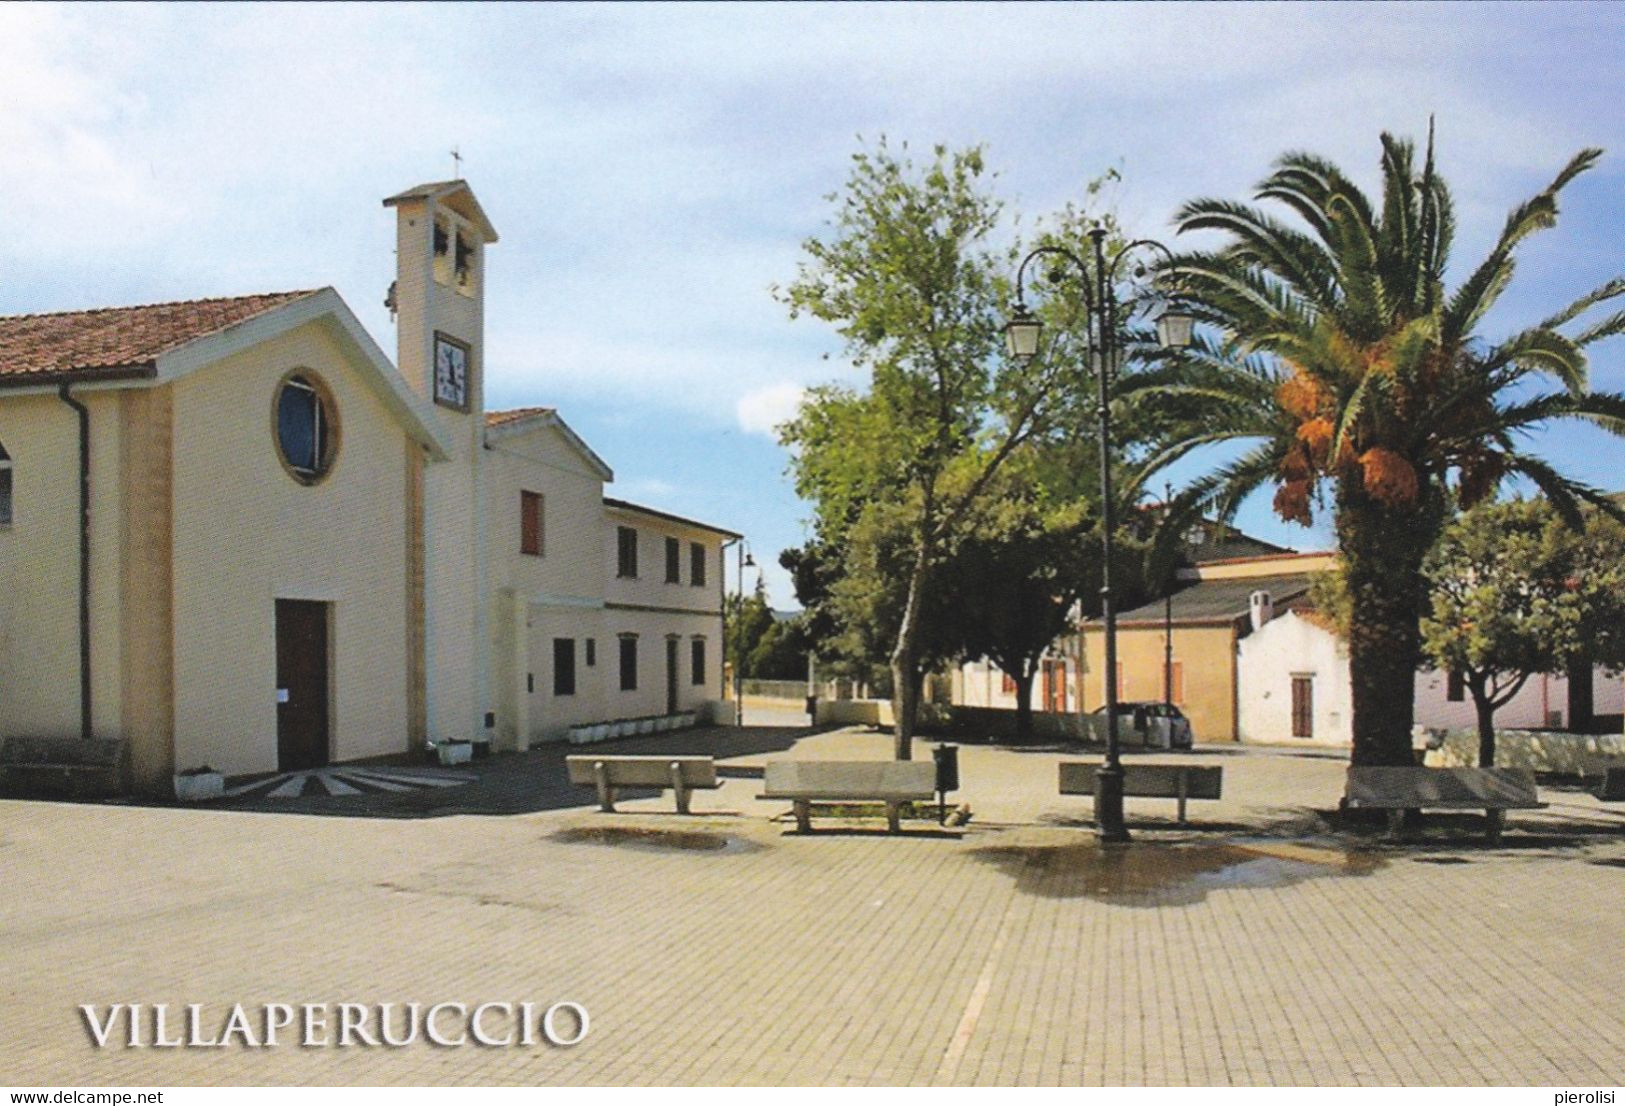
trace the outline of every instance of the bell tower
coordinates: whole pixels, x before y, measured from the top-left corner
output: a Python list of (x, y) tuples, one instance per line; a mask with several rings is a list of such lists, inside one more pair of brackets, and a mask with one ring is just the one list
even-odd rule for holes
[(419, 514), (423, 531), (423, 585), (422, 620), (424, 729), (431, 740), (480, 740), (486, 738), (489, 674), (486, 589), (488, 573), (482, 512), (483, 494), (484, 381), (483, 316), (486, 247), (499, 239), (467, 183), (461, 179), (419, 185), (382, 201), (397, 211), (397, 271), (389, 302), (397, 317), (397, 366), (411, 388), (430, 405), (450, 443), (448, 462), (426, 464), (421, 473)]
[(476, 423), (483, 419), (483, 332), (484, 248), (499, 239), (466, 181), (456, 180), (420, 185), (383, 201), (397, 211), (397, 275), (391, 298), (397, 317), (398, 367), (413, 388), (440, 410), (470, 415)]

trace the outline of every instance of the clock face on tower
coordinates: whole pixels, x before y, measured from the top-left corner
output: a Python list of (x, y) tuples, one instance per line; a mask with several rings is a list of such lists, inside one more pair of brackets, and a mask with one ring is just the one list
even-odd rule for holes
[(434, 402), (463, 411), (469, 410), (468, 377), (469, 349), (466, 345), (437, 332), (435, 337), (434, 372)]

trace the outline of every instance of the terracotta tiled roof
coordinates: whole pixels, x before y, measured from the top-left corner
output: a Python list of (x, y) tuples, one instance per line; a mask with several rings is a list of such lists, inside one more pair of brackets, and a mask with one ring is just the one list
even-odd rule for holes
[(490, 411), (485, 413), (485, 423), (487, 427), (495, 427), (542, 415), (550, 415), (555, 413), (555, 409), (548, 407), (525, 407), (501, 411)]
[(131, 376), (152, 373), (159, 355), (187, 342), (225, 329), (313, 294), (317, 289), (257, 295), (32, 315), (0, 316), (0, 385), (31, 383), (61, 377), (85, 378)]

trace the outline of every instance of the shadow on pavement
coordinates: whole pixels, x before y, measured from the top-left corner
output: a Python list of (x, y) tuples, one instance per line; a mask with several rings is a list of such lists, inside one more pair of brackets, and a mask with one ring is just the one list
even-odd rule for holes
[[(421, 757), (404, 755), (333, 766), (325, 772), (353, 793), (326, 794), (324, 781), (303, 793), (272, 797), (284, 775), (274, 774), (230, 780), (231, 790), (251, 788), (244, 794), (198, 805), (132, 799), (117, 800), (122, 805), (174, 807), (218, 811), (373, 818), (429, 818), (456, 815), (507, 815), (595, 807), (596, 801), (592, 788), (573, 786), (568, 779), (565, 758), (572, 755), (710, 755), (719, 760), (783, 752), (817, 730), (791, 727), (747, 726), (712, 726), (676, 733), (649, 735), (583, 745), (552, 743), (521, 753), (500, 753), (457, 768), (442, 768)], [(739, 766), (719, 765), (719, 776), (747, 777), (761, 773)], [(629, 789), (618, 792), (618, 799), (631, 800), (656, 796), (659, 791)]]

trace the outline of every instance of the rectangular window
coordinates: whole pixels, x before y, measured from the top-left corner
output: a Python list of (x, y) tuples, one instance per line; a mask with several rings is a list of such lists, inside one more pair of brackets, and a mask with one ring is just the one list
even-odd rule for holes
[(539, 556), (543, 555), (544, 521), (544, 500), (542, 494), (521, 490), (521, 554)]
[(575, 667), (575, 641), (570, 638), (555, 638), (553, 642), (554, 663), (553, 668), (553, 695), (558, 696), (574, 696), (576, 688)]
[(623, 578), (635, 578), (638, 574), (638, 542), (637, 531), (631, 527), (622, 526), (617, 528), (618, 548), (618, 565), (617, 576)]
[(677, 538), (667, 537), (665, 541), (665, 562), (666, 572), (665, 583), (680, 583), (681, 544)]
[(704, 586), (706, 582), (706, 547), (701, 543), (693, 541), (690, 545), (691, 573), (691, 586)]
[(585, 639), (585, 663), (587, 667), (595, 667), (596, 663), (596, 639)]
[(619, 638), (620, 656), (620, 689), (624, 691), (637, 690), (638, 678), (637, 638), (634, 634)]
[(696, 638), (691, 640), (691, 656), (692, 684), (696, 686), (704, 685), (706, 677), (706, 655), (704, 639)]
[(1465, 698), (1465, 681), (1462, 672), (1450, 669), (1447, 673), (1447, 700), (1451, 702), (1462, 702)]
[(13, 481), (12, 462), (4, 447), (0, 445), (0, 525), (11, 525), (13, 517)]

